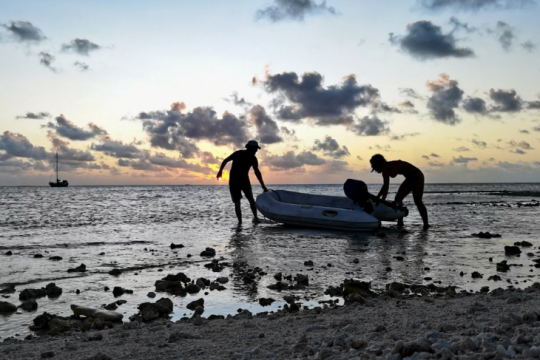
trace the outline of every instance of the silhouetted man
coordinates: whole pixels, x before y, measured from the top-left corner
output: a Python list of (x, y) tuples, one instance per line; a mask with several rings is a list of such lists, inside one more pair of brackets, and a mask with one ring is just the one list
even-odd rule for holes
[(258, 165), (258, 161), (255, 155), (260, 148), (256, 140), (250, 140), (245, 146), (246, 150), (240, 150), (233, 153), (222, 162), (217, 177), (218, 181), (222, 176), (222, 171), (228, 162), (233, 161), (230, 172), (229, 183), (229, 188), (233, 203), (235, 204), (235, 212), (240, 225), (242, 222), (242, 218), (240, 202), (242, 198), (242, 191), (248, 200), (254, 217), (254, 222), (258, 222), (257, 210), (254, 198), (253, 197), (251, 185), (248, 173), (252, 166), (256, 176), (263, 189), (264, 193), (268, 191), (265, 185), (260, 171)]

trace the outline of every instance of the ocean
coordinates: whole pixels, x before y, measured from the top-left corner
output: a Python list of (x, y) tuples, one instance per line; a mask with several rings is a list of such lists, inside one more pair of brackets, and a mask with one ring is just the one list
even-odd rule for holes
[[(339, 285), (346, 277), (372, 282), (372, 288), (381, 288), (393, 281), (419, 284), (454, 285), (460, 290), (478, 290), (483, 287), (525, 287), (539, 280), (540, 270), (533, 265), (539, 254), (539, 216), (540, 184), (427, 184), (424, 198), (433, 228), (422, 232), (422, 223), (410, 196), (404, 200), (411, 213), (405, 220), (405, 230), (396, 227), (394, 223), (384, 223), (381, 230), (368, 233), (352, 233), (285, 227), (267, 220), (253, 225), (247, 200), (242, 202), (244, 221), (242, 227), (237, 225), (227, 186), (107, 186), (56, 188), (40, 187), (0, 187), (0, 289), (15, 283), (16, 293), (3, 295), (0, 300), (19, 304), (19, 291), (29, 288), (41, 288), (52, 282), (63, 289), (62, 295), (55, 299), (38, 298), (39, 309), (29, 312), (21, 310), (10, 315), (0, 314), (0, 337), (15, 336), (23, 338), (33, 318), (45, 311), (66, 316), (71, 315), (70, 304), (99, 307), (119, 299), (127, 300), (117, 309), (127, 317), (137, 312), (137, 304), (166, 296), (172, 299), (175, 305), (173, 320), (192, 315), (185, 304), (201, 297), (205, 299), (205, 316), (234, 314), (239, 307), (254, 312), (274, 310), (284, 304), (283, 295), (300, 295), (305, 306), (316, 306), (318, 301), (330, 299), (323, 292), (330, 285)], [(211, 280), (224, 276), (230, 278), (223, 291), (203, 291), (180, 298), (158, 292), (155, 299), (149, 299), (147, 294), (155, 290), (154, 281), (182, 271), (192, 279), (202, 277)], [(273, 275), (278, 272), (288, 275), (306, 274), (310, 277), (307, 290), (289, 290), (278, 292), (267, 287), (275, 282)], [(342, 185), (275, 185), (268, 188), (331, 195), (342, 195)], [(198, 255), (207, 247), (217, 249), (216, 259), (241, 266), (227, 266), (220, 272), (214, 272), (203, 266), (211, 261)], [(533, 247), (524, 248), (520, 257), (505, 257), (504, 246), (520, 241), (532, 242)], [(268, 274), (247, 283), (244, 279), (246, 269), (258, 268)], [(117, 286), (130, 289), (134, 292), (117, 298), (103, 288)], [(499, 238), (483, 239), (471, 235), (480, 231), (501, 234)], [(497, 272), (496, 263), (504, 260), (513, 265), (508, 272)], [(262, 297), (273, 297), (276, 301), (269, 307), (262, 308), (257, 301)], [(86, 273), (68, 273), (66, 269), (75, 267), (86, 264)], [(118, 277), (107, 274), (113, 268), (124, 269)], [(482, 273), (483, 279), (472, 279), (473, 270)], [(369, 185), (370, 192), (376, 194), (381, 185)], [(398, 185), (392, 185), (389, 200), (393, 198)], [(487, 280), (498, 273), (502, 281)], [(183, 248), (171, 249), (170, 244), (183, 244)], [(254, 193), (261, 194), (261, 187), (253, 185)], [(313, 261), (314, 267), (303, 266), (306, 260)], [(59, 261), (49, 260), (54, 256), (62, 257)]]

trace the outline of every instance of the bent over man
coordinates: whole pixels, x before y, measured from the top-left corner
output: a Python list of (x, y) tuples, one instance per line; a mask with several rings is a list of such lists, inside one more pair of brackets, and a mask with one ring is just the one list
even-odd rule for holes
[(235, 212), (240, 225), (242, 222), (242, 218), (240, 202), (243, 193), (249, 202), (254, 218), (254, 222), (258, 222), (257, 210), (252, 191), (249, 175), (250, 168), (253, 167), (256, 176), (263, 189), (264, 193), (268, 191), (265, 185), (260, 171), (258, 165), (258, 161), (255, 155), (260, 148), (256, 140), (250, 140), (245, 146), (246, 150), (240, 150), (233, 153), (222, 162), (220, 169), (217, 175), (217, 179), (222, 178), (222, 172), (227, 163), (233, 161), (230, 172), (229, 183), (229, 188), (232, 200), (235, 206)]

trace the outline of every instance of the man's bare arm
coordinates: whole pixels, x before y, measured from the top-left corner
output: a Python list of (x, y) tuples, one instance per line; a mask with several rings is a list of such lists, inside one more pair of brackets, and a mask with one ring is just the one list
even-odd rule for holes
[(221, 164), (220, 168), (216, 177), (218, 179), (222, 177), (222, 172), (227, 163), (231, 161), (233, 155), (230, 155), (230, 156), (223, 160), (222, 164)]
[(258, 165), (258, 161), (256, 161), (253, 167), (254, 168), (254, 172), (258, 180), (262, 187), (264, 192), (268, 192), (268, 190), (264, 183), (261, 172), (260, 171)]

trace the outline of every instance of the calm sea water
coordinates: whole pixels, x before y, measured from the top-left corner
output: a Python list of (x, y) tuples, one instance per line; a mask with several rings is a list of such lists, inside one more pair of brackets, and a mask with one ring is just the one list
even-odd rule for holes
[[(203, 277), (213, 280), (221, 276), (229, 276), (227, 290), (174, 298), (175, 308), (174, 319), (192, 313), (184, 308), (187, 303), (204, 296), (206, 315), (235, 313), (239, 307), (263, 312), (257, 301), (261, 297), (271, 297), (277, 300), (270, 310), (284, 304), (282, 297), (291, 291), (278, 293), (266, 287), (276, 281), (271, 276), (278, 271), (287, 274), (306, 273), (310, 278), (309, 290), (296, 293), (308, 299), (304, 304), (315, 305), (328, 285), (337, 285), (346, 277), (372, 281), (372, 287), (379, 288), (392, 281), (427, 284), (435, 280), (442, 285), (455, 285), (464, 290), (510, 286), (523, 287), (539, 280), (540, 270), (532, 267), (540, 242), (538, 236), (540, 207), (533, 206), (540, 197), (540, 184), (427, 184), (425, 198), (433, 228), (425, 233), (411, 197), (405, 199), (411, 213), (405, 220), (407, 233), (388, 223), (377, 233), (350, 233), (282, 227), (269, 221), (252, 225), (248, 204), (243, 200), (244, 224), (238, 228), (227, 186), (72, 187), (60, 189), (42, 187), (0, 187), (0, 289), (7, 284), (16, 284), (17, 292), (2, 300), (19, 304), (18, 295), (24, 288), (40, 288), (53, 281), (65, 291), (58, 299), (40, 298), (38, 311), (0, 315), (0, 337), (29, 333), (27, 327), (35, 316), (45, 311), (65, 315), (70, 315), (69, 304), (77, 304), (98, 307), (116, 300), (104, 287), (120, 286), (134, 290), (134, 294), (121, 296), (128, 302), (117, 310), (128, 316), (137, 312), (136, 305), (148, 300), (147, 293), (154, 290), (154, 282), (171, 273), (183, 272), (192, 278)], [(202, 265), (209, 262), (198, 255), (207, 247), (213, 247), (224, 260), (261, 268), (269, 274), (253, 284), (245, 285), (237, 270), (228, 267), (220, 273), (211, 272)], [(318, 194), (342, 195), (342, 185), (279, 185), (271, 188)], [(504, 246), (525, 240), (534, 244), (519, 258), (505, 258)], [(495, 263), (505, 259), (522, 267), (512, 267), (508, 273), (498, 273), (504, 280), (496, 283), (486, 279), (496, 273)], [(500, 233), (502, 238), (481, 239), (470, 236), (480, 231)], [(83, 262), (89, 270), (83, 274), (66, 272)], [(106, 274), (112, 268), (131, 269), (116, 277)], [(473, 280), (470, 275), (473, 270), (485, 274), (483, 279)], [(302, 264), (311, 259), (315, 265), (311, 272)], [(185, 245), (182, 249), (170, 250), (170, 243)], [(370, 185), (370, 191), (376, 194), (380, 185)], [(52, 256), (62, 256), (62, 261), (47, 260)], [(398, 254), (406, 259), (402, 262), (393, 258)], [(254, 193), (261, 193), (260, 187), (254, 186)], [(6, 251), (13, 251), (13, 256), (5, 256)], [(535, 253), (534, 257), (525, 256), (526, 252)], [(34, 254), (42, 254), (44, 258), (34, 258)]]

